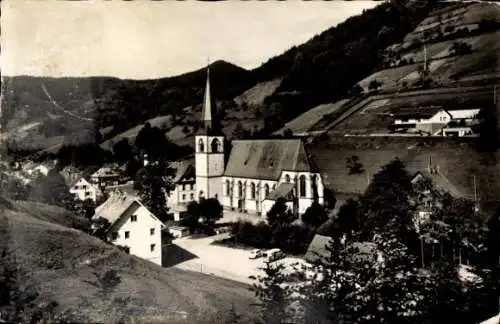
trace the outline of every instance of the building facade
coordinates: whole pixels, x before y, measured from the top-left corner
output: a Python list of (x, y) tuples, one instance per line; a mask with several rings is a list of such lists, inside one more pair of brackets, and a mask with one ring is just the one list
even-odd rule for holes
[(323, 183), (321, 175), (312, 160), (301, 139), (234, 140), (228, 146), (218, 120), (214, 103), (211, 98), (209, 72), (207, 78), (202, 111), (202, 126), (195, 137), (195, 156), (194, 163), (187, 168), (179, 167), (175, 180), (176, 188), (170, 196), (170, 200), (173, 206), (172, 210), (177, 210), (179, 206), (184, 206), (190, 201), (211, 198), (217, 199), (225, 209), (258, 215), (266, 215), (277, 199), (284, 198), (290, 209), (300, 215), (315, 201), (323, 205)]
[(116, 191), (111, 193), (110, 198), (96, 209), (94, 219), (103, 218), (109, 221), (111, 225), (108, 234), (110, 241), (114, 244), (123, 247), (127, 253), (128, 253), (162, 266), (162, 231), (164, 226), (162, 222), (145, 207), (138, 199)]
[(71, 187), (69, 191), (78, 199), (82, 201), (89, 199), (95, 202), (102, 196), (101, 190), (96, 186), (92, 184), (84, 178), (82, 177)]

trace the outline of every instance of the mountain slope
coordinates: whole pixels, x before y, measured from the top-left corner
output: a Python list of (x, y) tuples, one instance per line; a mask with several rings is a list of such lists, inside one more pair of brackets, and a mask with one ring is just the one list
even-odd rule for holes
[[(409, 1), (384, 3), (323, 32), (307, 42), (271, 59), (253, 71), (247, 71), (226, 62), (215, 62), (211, 68), (213, 96), (218, 99), (221, 112), (238, 110), (233, 99), (242, 94), (236, 101), (259, 104), (259, 109), (246, 112), (240, 117), (238, 113), (236, 119), (248, 124), (260, 124), (269, 133), (283, 126), (286, 122), (312, 107), (344, 96), (356, 82), (372, 73), (382, 62), (381, 50), (400, 40), (422, 20), (433, 6), (433, 2)], [(13, 130), (16, 126), (36, 122), (42, 122), (35, 141), (26, 141), (27, 136), (21, 137), (17, 144), (22, 142), (39, 143), (41, 148), (55, 145), (50, 138), (72, 134), (113, 126), (107, 136), (112, 137), (156, 116), (174, 115), (179, 119), (175, 121), (183, 126), (199, 113), (202, 99), (205, 76), (204, 68), (177, 77), (154, 80), (133, 81), (110, 78), (54, 79), (49, 80), (25, 77), (4, 78), (5, 103), (8, 108), (3, 116), (4, 129)], [(243, 93), (259, 83), (265, 85), (268, 92), (265, 96), (256, 96), (253, 90)], [(97, 119), (96, 125), (90, 126), (77, 117)], [(277, 79), (282, 80), (277, 87), (268, 86)], [(78, 117), (63, 111), (61, 107), (73, 113)], [(43, 91), (41, 83), (45, 84), (47, 91)], [(275, 122), (263, 122), (266, 118)], [(267, 109), (273, 105), (276, 109)], [(51, 100), (45, 92), (50, 94)]]
[[(245, 285), (196, 273), (187, 272), (171, 268), (162, 268), (148, 262), (126, 254), (117, 248), (76, 230), (36, 218), (24, 211), (18, 211), (15, 202), (10, 205), (2, 201), (0, 216), (1, 250), (6, 249), (13, 257), (14, 263), (9, 266), (18, 266), (19, 282), (23, 287), (30, 287), (41, 293), (36, 302), (54, 300), (59, 304), (57, 312), (67, 311), (72, 322), (116, 322), (122, 319), (133, 319), (149, 323), (172, 322), (177, 323), (214, 322), (214, 314), (231, 308), (232, 303), (242, 311), (246, 311), (249, 304), (253, 299), (253, 295)], [(115, 270), (119, 279), (116, 287), (108, 292), (102, 292), (103, 287), (98, 281), (108, 270)], [(0, 267), (7, 266), (3, 261)]]

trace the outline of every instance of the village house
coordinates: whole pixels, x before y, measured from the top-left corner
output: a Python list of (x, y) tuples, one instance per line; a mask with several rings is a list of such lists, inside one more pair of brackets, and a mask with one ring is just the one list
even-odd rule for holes
[(196, 148), (194, 165), (190, 164), (180, 168), (175, 179), (176, 188), (170, 197), (173, 210), (179, 209), (177, 213), (182, 212), (182, 206), (194, 200), (198, 201), (203, 198), (216, 198), (225, 209), (257, 215), (266, 215), (269, 210), (278, 198), (285, 198), (290, 209), (298, 215), (303, 214), (315, 199), (323, 205), (323, 184), (321, 175), (312, 160), (302, 140), (298, 139), (233, 140), (229, 151), (225, 149), (225, 137), (221, 130), (214, 103), (211, 99), (209, 73), (207, 73), (206, 87), (202, 111), (202, 125), (195, 137)]
[(107, 187), (119, 185), (123, 181), (123, 177), (117, 169), (110, 166), (103, 166), (91, 175), (90, 178), (91, 183), (95, 185), (104, 191)]
[(109, 199), (96, 208), (93, 219), (103, 218), (110, 222), (110, 227), (108, 231), (109, 238), (113, 244), (124, 247), (126, 252), (162, 266), (162, 231), (165, 225), (153, 214), (135, 197), (133, 197), (119, 191), (112, 191), (110, 195)]
[(477, 123), (476, 119), (479, 109), (445, 109), (439, 106), (431, 106), (427, 107), (417, 107), (399, 108), (391, 112), (391, 116), (395, 119), (392, 125), (390, 125), (390, 129), (397, 132), (406, 131), (418, 132), (430, 135), (455, 136), (470, 136), (474, 134), (472, 127)]
[(92, 184), (84, 178), (82, 177), (74, 183), (70, 188), (70, 193), (74, 194), (76, 198), (82, 201), (89, 199), (95, 202), (104, 195), (103, 194), (102, 191), (96, 186)]

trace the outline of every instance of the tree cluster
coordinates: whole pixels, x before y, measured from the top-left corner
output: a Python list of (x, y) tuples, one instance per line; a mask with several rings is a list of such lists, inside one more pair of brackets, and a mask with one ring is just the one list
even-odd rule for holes
[(201, 199), (200, 202), (193, 201), (188, 204), (187, 209), (181, 222), (181, 225), (186, 226), (192, 234), (197, 233), (214, 234), (215, 222), (223, 217), (223, 207), (216, 198), (209, 198), (207, 199)]
[[(357, 200), (349, 200), (340, 210), (335, 225), (332, 229), (330, 243), (326, 246), (327, 256), (320, 256), (318, 262), (308, 267), (297, 268), (292, 274), (270, 260), (264, 269), (270, 268), (254, 288), (262, 303), (261, 308), (265, 316), (273, 308), (280, 310), (280, 319), (270, 319), (271, 323), (291, 322), (296, 323), (426, 323), (459, 322), (476, 323), (497, 312), (499, 291), (498, 273), (500, 267), (499, 240), (499, 211), (489, 216), (477, 210), (471, 202), (465, 199), (457, 199), (433, 187), (432, 183), (425, 179), (413, 183), (402, 162), (396, 159), (387, 165), (375, 175), (365, 193)], [(464, 280), (459, 274), (459, 268), (466, 259), (461, 257), (462, 250), (468, 250), (467, 262), (473, 266), (471, 270), (479, 280)], [(422, 253), (424, 247), (432, 247), (432, 256)], [(428, 212), (428, 218), (421, 218), (421, 212)], [(440, 253), (435, 252), (435, 245), (440, 246)], [(298, 283), (293, 278), (302, 278)]]

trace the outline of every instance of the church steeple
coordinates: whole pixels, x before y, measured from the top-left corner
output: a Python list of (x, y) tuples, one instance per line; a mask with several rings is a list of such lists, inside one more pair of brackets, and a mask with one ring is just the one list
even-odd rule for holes
[(202, 126), (200, 130), (201, 131), (207, 134), (209, 133), (211, 134), (215, 132), (220, 132), (220, 126), (218, 122), (216, 110), (216, 106), (211, 94), (210, 83), (210, 65), (207, 68), (207, 75), (205, 89), (201, 118)]

